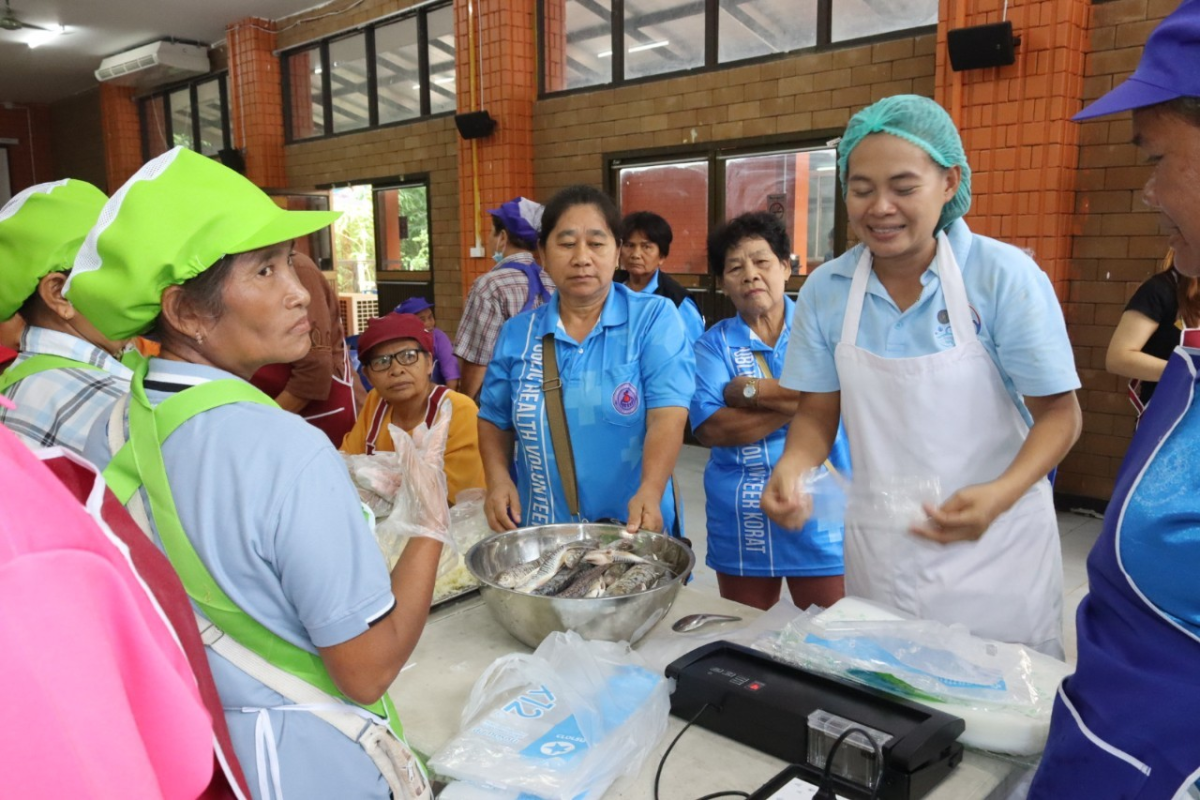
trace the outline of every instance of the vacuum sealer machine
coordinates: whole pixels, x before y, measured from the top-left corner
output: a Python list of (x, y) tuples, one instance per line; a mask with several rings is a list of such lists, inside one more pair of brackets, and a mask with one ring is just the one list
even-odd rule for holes
[[(957, 740), (966, 727), (960, 718), (883, 692), (777, 661), (764, 653), (720, 640), (701, 647), (672, 662), (665, 673), (676, 682), (671, 699), (672, 713), (710, 730), (793, 764), (752, 796), (751, 800), (768, 800), (794, 777), (819, 785), (831, 745), (850, 726), (862, 730), (841, 742), (830, 767), (832, 786), (839, 796), (851, 799), (916, 800), (924, 796), (962, 760), (963, 747)], [(869, 733), (883, 757), (882, 778), (874, 791), (879, 769), (875, 747), (865, 738)]]

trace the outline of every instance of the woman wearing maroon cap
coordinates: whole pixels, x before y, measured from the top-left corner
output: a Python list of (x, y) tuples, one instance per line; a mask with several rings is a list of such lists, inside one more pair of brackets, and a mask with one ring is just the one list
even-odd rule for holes
[(444, 463), (449, 499), (452, 505), (460, 490), (485, 487), (485, 483), (478, 443), (476, 406), (467, 396), (431, 382), (433, 339), (416, 315), (392, 313), (372, 320), (359, 338), (361, 360), (374, 387), (367, 398), (361, 416), (342, 442), (341, 451), (355, 456), (396, 449), (387, 426), (394, 425), (411, 434), (421, 424), (431, 426), (440, 413), (451, 414)]

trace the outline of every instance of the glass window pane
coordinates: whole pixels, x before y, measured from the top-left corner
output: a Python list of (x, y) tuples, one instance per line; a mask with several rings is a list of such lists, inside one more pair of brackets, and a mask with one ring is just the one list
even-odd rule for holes
[(688, 0), (626, 0), (624, 25), (625, 35), (625, 78), (630, 79), (704, 66), (704, 4)]
[(340, 132), (363, 128), (369, 125), (367, 74), (365, 51), (365, 34), (359, 33), (329, 43), (333, 132)]
[(183, 146), (189, 148), (193, 147), (192, 109), (189, 89), (185, 88), (171, 93), (169, 97), (173, 142), (171, 146)]
[(823, 259), (828, 248), (828, 232), (833, 228), (834, 183), (832, 179), (835, 150), (829, 149), (770, 154), (728, 159), (725, 167), (726, 203), (724, 218), (729, 219), (747, 212), (768, 211), (784, 220), (792, 246), (792, 251), (799, 257), (800, 274), (806, 274), (809, 268)]
[(545, 4), (545, 41), (544, 48), (545, 88), (547, 92), (552, 92), (610, 83), (612, 79), (612, 25), (611, 0), (548, 0)]
[(429, 50), (430, 88), (430, 113), (434, 114), (456, 110), (457, 106), (455, 88), (455, 57), (454, 14), (452, 6), (445, 6), (427, 13), (427, 30)]
[(938, 0), (840, 0), (832, 5), (832, 41), (840, 41), (893, 32), (923, 26), (936, 25), (938, 21)]
[(429, 226), (427, 188), (423, 184), (376, 191), (376, 212), (380, 237), (378, 260), (380, 270), (426, 271), (430, 269)]
[(816, 45), (817, 0), (720, 0), (718, 30), (719, 49), (718, 58), (721, 63), (760, 56), (782, 53)]
[(332, 210), (344, 212), (333, 226), (335, 260), (339, 291), (350, 292), (372, 292), (376, 289), (375, 232), (372, 185), (366, 184), (332, 189)]
[(146, 154), (147, 160), (166, 152), (170, 148), (167, 142), (166, 127), (166, 95), (158, 95), (145, 99), (141, 104), (142, 122), (148, 148)]
[(197, 110), (200, 126), (200, 140), (197, 150), (205, 155), (214, 155), (224, 147), (224, 130), (221, 100), (221, 79), (203, 82), (197, 85)]
[(379, 114), (379, 122), (383, 124), (414, 118), (420, 115), (418, 31), (417, 18), (413, 16), (375, 29), (376, 65)]
[[(305, 236), (299, 237), (293, 240), (293, 247), (295, 251), (308, 256), (325, 272), (334, 269), (331, 254), (331, 229), (326, 227)], [(302, 211), (328, 211), (330, 207), (329, 196), (324, 194), (308, 193), (301, 194), (269, 193), (278, 206), (287, 210)]]
[(322, 68), (320, 51), (316, 47), (287, 56), (287, 65), (290, 90), (289, 95), (290, 119), (292, 138), (297, 140), (324, 135), (324, 112), (322, 100)]
[(668, 273), (706, 274), (706, 239), (708, 232), (708, 189), (709, 169), (707, 160), (691, 162), (622, 168), (619, 172), (619, 203), (623, 215), (638, 211), (651, 211), (664, 217), (671, 226), (673, 237), (669, 255), (663, 267)]

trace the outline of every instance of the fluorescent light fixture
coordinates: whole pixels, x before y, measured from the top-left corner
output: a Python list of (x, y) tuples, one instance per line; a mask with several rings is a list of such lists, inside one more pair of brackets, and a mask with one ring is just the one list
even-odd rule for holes
[(670, 45), (669, 40), (661, 40), (629, 48), (627, 52), (630, 53), (636, 53)]
[(318, 64), (313, 68), (313, 74), (320, 75), (324, 72), (322, 66)]
[(608, 58), (612, 56), (612, 50), (600, 52), (597, 55), (598, 58)]
[(60, 25), (45, 31), (32, 31), (28, 36), (27, 45), (30, 49), (34, 49), (50, 42), (66, 32), (65, 26)]
[(454, 76), (443, 76), (445, 77), (435, 78), (433, 82), (440, 84), (445, 84), (452, 83), (456, 80)]
[(412, 85), (412, 89), (415, 90), (420, 90), (421, 86), (421, 84), (417, 83)]

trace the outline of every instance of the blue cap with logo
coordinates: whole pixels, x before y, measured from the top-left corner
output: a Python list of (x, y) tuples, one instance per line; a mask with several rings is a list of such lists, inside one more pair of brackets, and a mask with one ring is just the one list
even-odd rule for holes
[(1149, 35), (1137, 68), (1129, 78), (1076, 114), (1073, 119), (1079, 121), (1159, 104), (1183, 97), (1200, 97), (1200, 70), (1196, 70), (1196, 61), (1200, 54), (1200, 0), (1186, 0)]
[(504, 203), (499, 208), (487, 210), (489, 214), (496, 218), (510, 235), (528, 243), (537, 243), (544, 207), (540, 204), (523, 197), (518, 197)]

